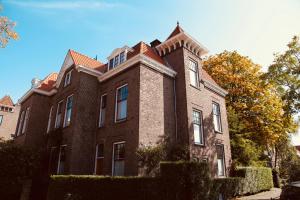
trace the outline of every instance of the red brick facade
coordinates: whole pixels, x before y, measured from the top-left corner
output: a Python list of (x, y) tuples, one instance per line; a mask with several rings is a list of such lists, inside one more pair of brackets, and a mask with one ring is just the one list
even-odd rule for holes
[[(105, 175), (112, 175), (114, 170), (124, 170), (124, 175), (138, 175), (139, 171), (136, 150), (140, 145), (153, 145), (166, 135), (173, 141), (178, 141), (189, 146), (191, 159), (206, 160), (211, 164), (212, 174), (217, 174), (217, 144), (224, 144), (224, 160), (227, 173), (230, 167), (231, 161), (230, 145), (225, 103), (226, 92), (219, 87), (202, 69), (200, 56), (206, 52), (205, 48), (191, 38), (187, 40), (188, 36), (180, 27), (176, 27), (175, 32), (162, 44), (158, 41), (151, 47), (142, 42), (131, 48), (124, 47), (127, 57), (124, 61), (119, 59), (120, 64), (112, 69), (109, 62), (104, 64), (73, 51), (69, 51), (59, 74), (41, 81), (21, 98), (21, 110), (18, 124), (25, 124), (21, 113), (29, 108), (26, 131), (21, 134), (16, 131), (15, 143), (39, 148), (46, 147), (50, 155), (50, 161), (55, 163), (53, 173), (76, 174), (92, 174), (99, 170)], [(118, 98), (117, 92), (119, 87), (127, 85), (126, 112), (126, 118), (121, 121), (116, 121)], [(199, 145), (194, 143), (193, 110), (202, 113), (203, 144)], [(222, 130), (220, 134), (214, 131), (212, 106), (214, 101), (220, 105), (221, 126)], [(199, 88), (191, 85), (189, 64), (190, 58), (198, 64), (198, 80)], [(106, 95), (105, 118), (103, 125), (99, 127), (101, 100), (102, 95)], [(67, 127), (63, 126), (67, 116), (66, 108), (71, 106), (70, 123)], [(62, 113), (62, 124), (60, 128), (55, 127), (56, 115)], [(95, 167), (95, 161), (98, 154), (99, 159), (97, 171)], [(64, 86), (67, 79), (71, 72), (70, 84)], [(123, 149), (114, 143), (126, 143)], [(72, 105), (67, 103), (67, 99), (72, 95)], [(101, 146), (101, 151), (96, 152), (96, 145)], [(62, 102), (61, 109), (58, 109), (58, 102)], [(121, 48), (113, 52), (118, 52)], [(42, 89), (47, 87), (47, 91)]]

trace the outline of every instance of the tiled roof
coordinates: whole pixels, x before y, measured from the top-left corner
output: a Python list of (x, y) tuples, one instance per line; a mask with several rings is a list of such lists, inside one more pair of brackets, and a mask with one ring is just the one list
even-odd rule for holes
[(0, 104), (10, 106), (14, 106), (14, 104), (11, 98), (9, 97), (11, 96), (5, 95), (4, 97), (0, 99)]
[(47, 91), (47, 92), (52, 90), (57, 79), (58, 75), (57, 73), (52, 73), (48, 75), (45, 79), (41, 81), (41, 83), (38, 88), (39, 89), (46, 91)]
[(180, 33), (184, 32), (184, 31), (179, 25), (178, 23), (177, 25), (173, 31), (166, 40), (167, 40), (175, 36)]
[(83, 66), (91, 68), (98, 71), (103, 72), (105, 71), (105, 64), (102, 63), (85, 55), (82, 54), (70, 49), (69, 51), (71, 56), (73, 60), (75, 65), (83, 65)]
[(140, 53), (146, 55), (146, 56), (151, 58), (160, 63), (165, 65), (165, 63), (163, 59), (156, 53), (156, 51), (147, 44), (141, 41), (133, 47), (131, 48), (135, 50), (132, 52), (128, 52), (127, 58), (129, 59), (136, 55)]
[(218, 86), (218, 85), (212, 77), (202, 68), (202, 73), (203, 79), (217, 86)]

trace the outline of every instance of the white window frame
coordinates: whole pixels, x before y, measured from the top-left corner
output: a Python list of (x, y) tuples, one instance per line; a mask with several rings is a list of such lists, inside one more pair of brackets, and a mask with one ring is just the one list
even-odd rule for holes
[(65, 145), (60, 145), (59, 150), (58, 162), (57, 169), (57, 174), (59, 174), (60, 165), (61, 159), (60, 161), (61, 155), (61, 151), (62, 147), (67, 147), (67, 144), (63, 144)]
[[(214, 131), (218, 133), (222, 133), (223, 130), (222, 123), (221, 109), (220, 104), (214, 101), (212, 103), (212, 111), (213, 119)], [(216, 105), (218, 109), (219, 113), (219, 115), (215, 115), (214, 112), (214, 105)], [(218, 116), (217, 120), (217, 124), (218, 123), (220, 124), (218, 125), (220, 129), (221, 130), (216, 130), (217, 125), (215, 123), (214, 117), (217, 116)]]
[(71, 84), (72, 71), (74, 70), (70, 70), (70, 71), (66, 73), (64, 81), (64, 87), (65, 87)]
[(195, 109), (193, 109), (192, 112), (193, 128), (193, 135), (195, 135), (194, 124), (196, 124), (194, 121), (194, 112), (200, 113), (199, 114), (200, 118), (199, 121), (200, 119), (200, 124), (197, 124), (199, 127), (199, 134), (200, 134), (199, 136), (200, 142), (196, 142), (195, 140), (195, 136), (194, 139), (194, 144), (199, 145), (204, 145), (204, 135), (203, 120), (203, 115), (202, 111)]
[(27, 128), (28, 123), (29, 119), (30, 111), (30, 107), (27, 107), (25, 114), (24, 123), (23, 122), (22, 132), (20, 133), (24, 134)]
[(22, 127), (24, 119), (25, 112), (24, 109), (21, 113), (21, 114), (18, 126), (17, 135), (17, 136), (21, 134)]
[[(126, 101), (127, 101), (126, 108), (127, 106), (126, 111), (126, 118), (122, 119), (117, 119), (118, 103), (118, 91), (122, 88), (127, 86), (128, 87), (128, 84), (127, 83), (123, 85), (117, 88), (116, 87), (115, 102), (115, 123), (125, 121), (127, 119), (128, 115), (128, 96), (129, 96), (128, 94)], [(128, 89), (129, 91), (129, 88), (127, 88)]]
[[(95, 159), (94, 171), (94, 175), (96, 175), (97, 171), (97, 159), (104, 159), (104, 155), (100, 157), (98, 157), (98, 149), (99, 145), (102, 144), (103, 145), (103, 149), (104, 147), (104, 143), (101, 143), (100, 144), (96, 144), (96, 148)], [(104, 149), (102, 150), (104, 151)]]
[(224, 144), (216, 144), (216, 149), (217, 147), (217, 146), (221, 146), (222, 148), (223, 153), (222, 162), (223, 170), (224, 174), (223, 175), (219, 175), (219, 171), (218, 158), (218, 154), (217, 157), (217, 176), (221, 178), (227, 177), (226, 176), (226, 172), (225, 157), (225, 148)]
[[(194, 60), (191, 58), (189, 58), (189, 64), (188, 68), (189, 68), (190, 84), (194, 87), (199, 88), (200, 84), (199, 83), (200, 78), (199, 80), (199, 69), (198, 62)], [(196, 78), (196, 85), (194, 85), (191, 81), (191, 70), (194, 74), (195, 72)], [(195, 63), (196, 65), (196, 71), (193, 70), (195, 69), (191, 69), (191, 62)]]
[[(125, 144), (125, 149), (126, 147), (126, 141), (121, 141), (119, 142), (114, 142), (113, 145), (112, 160), (112, 176), (114, 176), (114, 161), (115, 157), (114, 159), (115, 145), (118, 144)], [(124, 159), (124, 171), (125, 169), (125, 157)], [(126, 154), (126, 149), (125, 152)]]
[[(61, 124), (61, 119), (60, 122), (59, 127), (57, 123), (58, 115), (59, 105), (61, 105), (62, 107), (63, 103), (64, 100), (62, 100), (58, 102), (57, 105), (56, 113), (55, 118), (55, 126), (54, 127), (55, 129), (60, 128)], [(62, 118), (62, 115), (61, 116)]]
[(73, 97), (72, 102), (71, 115), (72, 116), (72, 113), (74, 101), (74, 95), (72, 94), (68, 96), (66, 100), (65, 108), (64, 119), (63, 123), (63, 127), (66, 127), (70, 125), (72, 117), (71, 117), (70, 118), (70, 122), (67, 122), (67, 118), (66, 120), (67, 116), (67, 109), (68, 99), (69, 101), (70, 97)]
[(51, 106), (49, 114), (48, 121), (47, 129), (46, 133), (49, 133), (51, 126), (51, 122), (52, 120), (51, 119), (53, 110), (53, 106)]
[[(106, 119), (106, 111), (104, 116), (104, 120), (103, 124), (101, 124), (102, 118), (102, 107), (103, 97), (106, 96), (106, 104), (107, 104), (107, 93), (106, 93), (102, 95), (101, 94), (100, 101), (100, 107), (99, 116), (99, 120), (98, 127), (103, 127)], [(106, 105), (105, 110), (106, 110), (107, 105)]]

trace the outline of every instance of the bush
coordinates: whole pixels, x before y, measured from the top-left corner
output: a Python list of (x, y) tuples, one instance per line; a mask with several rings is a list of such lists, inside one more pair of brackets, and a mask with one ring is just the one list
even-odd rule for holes
[(99, 200), (112, 199), (135, 200), (150, 200), (159, 199), (159, 195), (160, 191), (158, 181), (158, 179), (147, 177), (115, 177), (93, 176), (75, 176), (72, 175), (68, 176), (52, 176), (50, 180), (50, 184), (48, 192), (48, 200), (66, 200), (64, 199), (73, 200)]
[(182, 161), (176, 162), (163, 162), (160, 164), (161, 180), (161, 184), (163, 187), (163, 199), (181, 200), (182, 199), (194, 200), (199, 199), (209, 199), (209, 192), (212, 184), (207, 163), (188, 162)]
[(242, 178), (237, 177), (234, 177), (230, 178), (218, 178), (213, 180), (213, 185), (210, 192), (210, 199), (219, 199), (217, 198), (219, 194), (222, 194), (224, 200), (225, 199), (229, 199), (231, 198), (239, 195), (239, 185), (242, 179)]
[(33, 176), (34, 171), (38, 168), (39, 164), (39, 157), (37, 152), (31, 149), (26, 148), (14, 145), (12, 141), (4, 141), (0, 139), (0, 189), (1, 199), (8, 199), (12, 200), (20, 198), (20, 194), (22, 190), (22, 185), (24, 180), (29, 179)]
[(259, 193), (257, 192), (268, 190), (272, 188), (273, 186), (273, 181), (272, 172), (271, 168), (261, 167), (239, 167), (235, 170), (234, 175), (238, 177), (242, 177), (241, 181), (240, 179), (238, 195), (252, 194)]

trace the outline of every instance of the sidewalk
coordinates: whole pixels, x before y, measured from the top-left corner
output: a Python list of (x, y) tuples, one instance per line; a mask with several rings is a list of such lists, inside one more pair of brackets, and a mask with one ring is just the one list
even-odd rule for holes
[(279, 199), (281, 193), (281, 189), (279, 188), (273, 188), (269, 191), (267, 191), (259, 193), (254, 195), (246, 196), (238, 198), (235, 199), (237, 200), (266, 200), (275, 199)]

